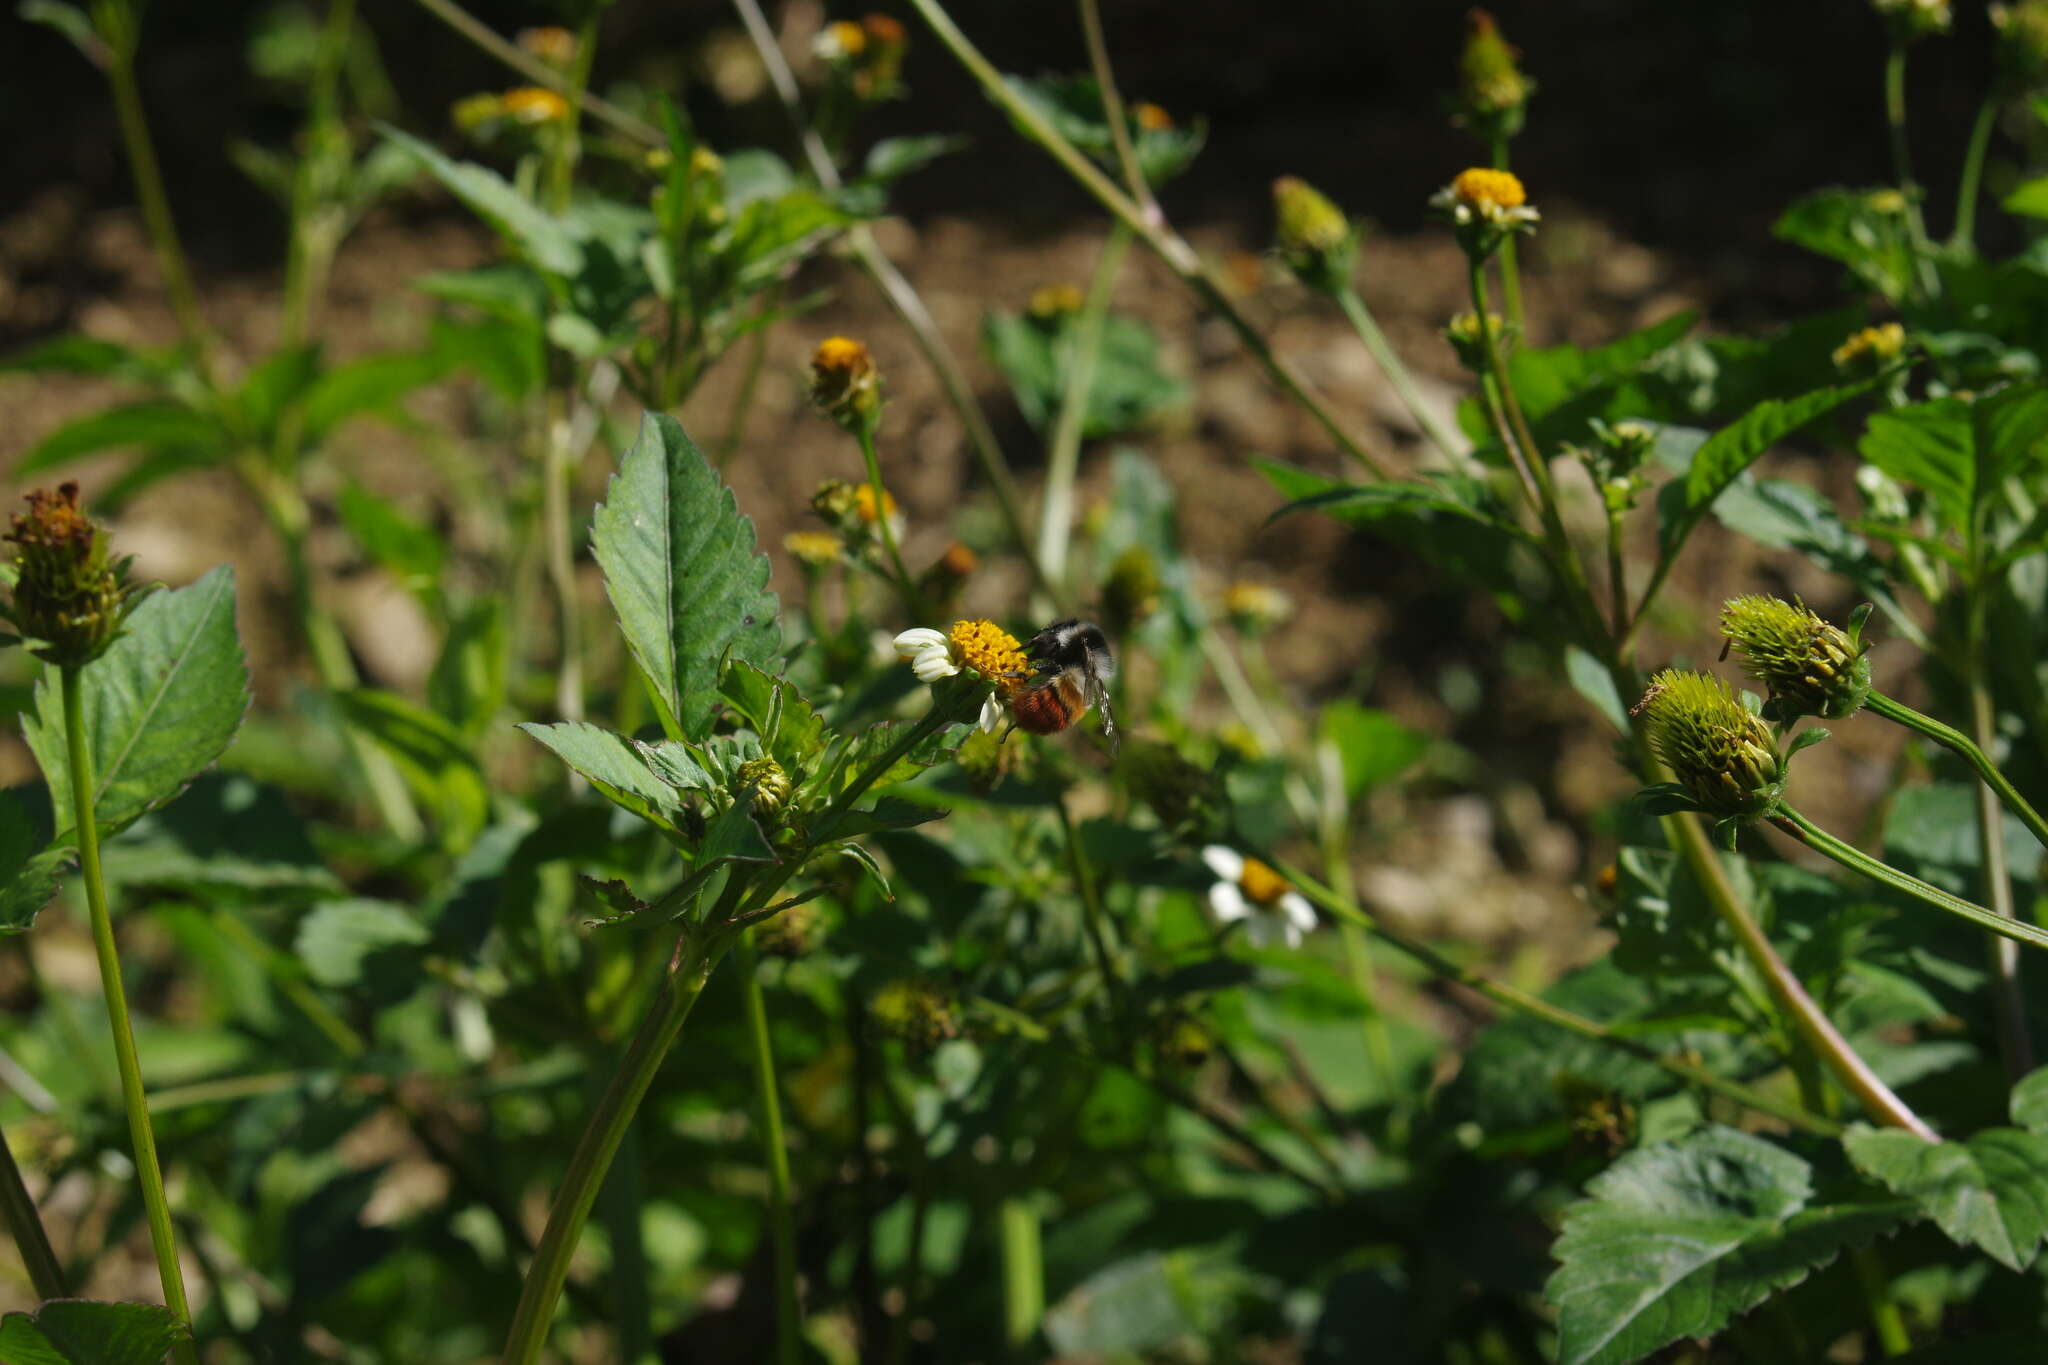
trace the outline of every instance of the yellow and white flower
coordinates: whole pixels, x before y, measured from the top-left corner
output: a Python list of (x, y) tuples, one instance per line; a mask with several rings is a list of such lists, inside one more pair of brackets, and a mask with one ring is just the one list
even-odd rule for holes
[(1209, 904), (1216, 917), (1226, 924), (1244, 921), (1246, 937), (1256, 948), (1283, 944), (1290, 948), (1297, 947), (1318, 922), (1310, 904), (1283, 876), (1262, 862), (1222, 845), (1209, 845), (1202, 850), (1202, 859), (1219, 880), (1209, 889)]
[(1526, 202), (1526, 191), (1519, 178), (1509, 172), (1485, 168), (1471, 168), (1462, 172), (1449, 184), (1432, 196), (1430, 205), (1446, 214), (1456, 226), (1465, 227), (1478, 223), (1502, 231), (1526, 231), (1541, 219), (1538, 211)]
[(957, 675), (960, 669), (951, 641), (945, 633), (927, 626), (904, 631), (896, 636), (893, 643), (897, 654), (909, 663), (920, 682), (933, 683)]
[(900, 632), (893, 640), (894, 649), (921, 681), (934, 685), (965, 671), (993, 685), (993, 690), (983, 700), (976, 725), (980, 730), (994, 732), (1006, 717), (1005, 703), (1030, 673), (1030, 663), (1019, 642), (994, 622), (983, 620), (959, 620), (946, 632), (924, 626)]

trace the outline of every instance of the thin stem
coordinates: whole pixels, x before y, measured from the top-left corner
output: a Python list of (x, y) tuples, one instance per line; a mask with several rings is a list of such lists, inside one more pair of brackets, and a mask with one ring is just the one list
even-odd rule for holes
[(1610, 509), (1606, 515), (1607, 538), (1607, 563), (1611, 601), (1612, 638), (1619, 640), (1625, 639), (1629, 631), (1629, 597), (1624, 549), (1624, 519), (1621, 511)]
[(682, 1029), (725, 945), (691, 926), (678, 948), (678, 960), (623, 1056), (619, 1068), (582, 1133), (553, 1201), (547, 1222), (527, 1272), (502, 1357), (502, 1365), (533, 1365), (540, 1358), (578, 1239), (627, 1127)]
[(342, 1019), (304, 980), (297, 959), (288, 957), (262, 938), (228, 909), (220, 908), (212, 915), (212, 924), (226, 937), (234, 940), (243, 953), (261, 964), (279, 989), (319, 1031), (327, 1037), (344, 1057), (353, 1060), (364, 1056), (367, 1046), (359, 1033)]
[(1847, 868), (1902, 893), (2001, 936), (2036, 947), (2048, 948), (2048, 932), (2024, 922), (2005, 919), (1987, 908), (1951, 894), (1875, 859), (1823, 830), (1790, 805), (1782, 803), (1772, 824)]
[(1906, 44), (1895, 40), (1887, 57), (1885, 72), (1885, 107), (1894, 171), (1906, 204), (1905, 214), (1909, 243), (1922, 289), (1931, 297), (1939, 292), (1939, 283), (1929, 255), (1930, 247), (1920, 200), (1920, 191), (1912, 173), (1907, 134), (1905, 88)]
[(1137, 158), (1123, 101), (1114, 76), (1100, 14), (1099, 0), (1078, 0), (1079, 16), (1105, 120), (1109, 128), (1117, 161), (1124, 177), (1126, 188), (1145, 216), (1154, 223), (1163, 223), (1163, 216)]
[(1865, 706), (1871, 713), (1909, 728), (1953, 751), (1965, 760), (2005, 807), (2024, 824), (2044, 848), (2048, 848), (2048, 823), (2012, 785), (1978, 745), (1969, 736), (1874, 689), (1869, 695)]
[(294, 171), (288, 253), (280, 310), (280, 330), (285, 346), (302, 345), (312, 328), (316, 303), (323, 292), (333, 257), (346, 228), (347, 214), (336, 202), (320, 203), (320, 192), (328, 180), (325, 162), (352, 156), (339, 108), (340, 75), (347, 56), (355, 14), (355, 0), (330, 0), (308, 91), (306, 133)]
[(170, 305), (183, 339), (193, 348), (200, 375), (210, 388), (214, 382), (214, 339), (204, 317), (171, 209), (143, 107), (135, 70), (136, 37), (130, 27), (136, 20), (125, 18), (121, 35), (110, 38), (107, 76), (116, 107), (117, 119), (144, 221), (162, 274)]
[(1092, 873), (1080, 844), (1077, 830), (1063, 797), (1055, 802), (1069, 863), (1083, 911), (1084, 924), (1102, 981), (1111, 1016), (1120, 1032), (1123, 1028), (1122, 978), (1108, 947), (1105, 927), (1106, 921)]
[[(2015, 1083), (2034, 1069), (2034, 1051), (2021, 981), (2017, 945), (2002, 938), (1989, 938), (1986, 945), (1993, 973), (1997, 1026), (2009, 1081)], [(1991, 911), (2008, 920), (2017, 918), (2008, 867), (2003, 813), (1996, 792), (1980, 783), (1973, 792), (1985, 890)], [(1993, 703), (1986, 677), (1980, 628), (1982, 599), (1979, 594), (1972, 603), (1972, 635), (1968, 660), (1972, 729), (1980, 751), (1992, 739), (1996, 725)]]
[(1072, 526), (1074, 490), (1089, 404), (1110, 297), (1132, 238), (1130, 230), (1118, 221), (1112, 225), (1097, 262), (1083, 308), (1071, 327), (1067, 377), (1048, 455), (1046, 479), (1041, 503), (1037, 559), (1049, 575), (1064, 585), (1069, 579), (1066, 562)]
[(756, 322), (739, 384), (735, 392), (727, 420), (726, 430), (719, 443), (715, 466), (721, 473), (739, 448), (754, 407), (754, 398), (759, 379), (765, 367), (769, 328), (759, 324), (760, 317), (774, 306), (780, 292), (778, 288), (764, 296), (756, 311)]
[(1901, 1312), (1891, 1293), (1882, 1258), (1873, 1247), (1852, 1248), (1850, 1261), (1865, 1300), (1880, 1347), (1887, 1357), (1904, 1356), (1912, 1350), (1912, 1342)]
[[(1352, 809), (1337, 746), (1325, 740), (1317, 745), (1320, 797), (1317, 808), (1320, 819), (1319, 835), (1325, 877), (1336, 895), (1348, 902), (1356, 899), (1347, 841)], [(1365, 1011), (1362, 1027), (1365, 1049), (1392, 1108), (1397, 1098), (1397, 1072), (1385, 1018), (1379, 1004), (1369, 941), (1361, 927), (1349, 919), (1342, 919), (1339, 928), (1348, 972)], [(1254, 643), (1247, 652), (1263, 662), (1263, 654)]]
[(783, 1127), (777, 1077), (764, 996), (758, 977), (756, 954), (744, 945), (735, 955), (735, 967), (742, 993), (761, 1114), (761, 1134), (769, 1180), (769, 1218), (775, 1260), (777, 1324), (775, 1358), (779, 1365), (796, 1365), (803, 1356), (788, 1152)]
[(1000, 72), (977, 50), (935, 0), (909, 0), (926, 23), (983, 90), (1086, 191), (1127, 226), (1210, 308), (1221, 316), (1273, 382), (1289, 394), (1345, 452), (1376, 477), (1388, 477), (1384, 464), (1346, 431), (1300, 376), (1280, 357), (1232, 299), (1220, 276), (1183, 237), (1154, 221), (1037, 110), (1008, 87)]
[[(451, 0), (415, 0), (421, 6), (473, 44), (533, 82), (568, 97), (572, 83), (559, 70), (521, 50)], [(579, 98), (583, 109), (619, 132), (649, 146), (665, 146), (665, 138), (658, 128), (586, 90)]]
[(574, 53), (563, 94), (568, 106), (568, 116), (561, 121), (551, 152), (548, 182), (549, 209), (558, 214), (565, 212), (569, 206), (574, 173), (581, 151), (579, 128), (581, 109), (585, 100), (596, 49), (598, 25), (605, 5), (589, 4), (577, 32)]
[(1986, 98), (1979, 107), (1968, 140), (1958, 187), (1953, 228), (1950, 243), (1954, 247), (1974, 249), (1977, 202), (1980, 196), (1981, 178), (1991, 136), (1995, 128), (2000, 105), (1996, 96)]
[(855, 430), (873, 499), (877, 531), (882, 543), (905, 610), (912, 620), (921, 619), (921, 595), (902, 558), (888, 511), (888, 495), (883, 484), (872, 422), (862, 422)]
[[(1523, 325), (1524, 317), (1523, 301), (1518, 268), (1517, 243), (1511, 235), (1500, 245), (1499, 254), (1502, 288), (1506, 320), (1519, 328)], [(1496, 132), (1491, 139), (1491, 161), (1494, 168), (1503, 171), (1509, 170), (1509, 140), (1504, 134)]]
[(1661, 1053), (1630, 1036), (1449, 959), (1427, 943), (1390, 926), (1288, 864), (1263, 858), (1291, 879), (1310, 899), (1341, 921), (1352, 923), (1404, 953), (1443, 979), (1457, 983), (1508, 1010), (1545, 1022), (1575, 1035), (1597, 1041), (1648, 1062), (1679, 1079), (1718, 1094), (1742, 1106), (1818, 1136), (1838, 1136), (1844, 1129), (1836, 1122), (1722, 1076), (1708, 1068)]
[(38, 1299), (44, 1301), (67, 1296), (67, 1288), (61, 1266), (52, 1248), (35, 1203), (28, 1191), (4, 1135), (0, 1133), (0, 1215), (26, 1268)]
[(1466, 470), (1467, 462), (1462, 443), (1426, 405), (1409, 372), (1389, 343), (1356, 289), (1347, 284), (1335, 292), (1336, 301), (1389, 383), (1424, 433), (1453, 469)]
[[(140, 1187), (166, 1307), (189, 1331), (191, 1316), (127, 1004), (101, 866), (97, 821), (94, 808), (96, 789), (84, 716), (80, 667), (62, 666), (60, 676), (68, 752), (68, 781), (73, 799), (74, 830), (85, 891)], [(198, 1353), (188, 1336), (174, 1351), (181, 1365), (197, 1365)]]
[(1008, 1196), (1000, 1202), (1000, 1225), (1005, 1331), (1005, 1340), (1014, 1359), (1022, 1360), (1044, 1314), (1044, 1284), (1039, 1216), (1026, 1196)]
[(569, 409), (574, 394), (573, 361), (568, 389), (550, 394), (543, 473), (543, 530), (548, 575), (555, 597), (560, 642), (556, 690), (556, 709), (563, 720), (580, 721), (584, 713), (580, 605), (576, 581), (570, 503), (574, 471), (573, 426)]

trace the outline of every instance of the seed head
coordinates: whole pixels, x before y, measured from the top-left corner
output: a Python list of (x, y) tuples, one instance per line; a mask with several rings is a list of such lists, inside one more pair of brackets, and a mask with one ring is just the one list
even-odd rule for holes
[(1770, 690), (1764, 714), (1775, 721), (1786, 722), (1808, 714), (1836, 720), (1851, 715), (1863, 705), (1870, 691), (1870, 660), (1861, 643), (1804, 606), (1763, 595), (1745, 595), (1726, 601), (1721, 618), (1722, 632), (1739, 655), (1744, 672)]
[(1350, 281), (1357, 245), (1357, 231), (1339, 208), (1324, 195), (1299, 177), (1281, 176), (1272, 185), (1275, 214), (1275, 249), (1287, 266), (1305, 285), (1323, 292), (1336, 292)]
[(1708, 813), (1722, 819), (1754, 820), (1770, 814), (1783, 793), (1784, 773), (1771, 733), (1762, 719), (1748, 710), (1726, 682), (1704, 673), (1668, 670), (1657, 674), (1631, 714), (1643, 717), (1653, 752), (1671, 770), (1680, 786)]
[(872, 429), (879, 417), (881, 402), (879, 375), (867, 347), (857, 340), (836, 336), (819, 343), (811, 360), (811, 398), (816, 407), (850, 433)]
[(13, 602), (5, 615), (21, 633), (35, 657), (63, 667), (79, 667), (102, 655), (117, 637), (122, 623), (140, 601), (141, 590), (128, 582), (131, 559), (111, 559), (106, 532), (84, 515), (76, 483), (66, 482), (54, 492), (38, 489), (26, 495), (30, 511), (11, 517), (11, 530), (2, 538), (16, 545)]

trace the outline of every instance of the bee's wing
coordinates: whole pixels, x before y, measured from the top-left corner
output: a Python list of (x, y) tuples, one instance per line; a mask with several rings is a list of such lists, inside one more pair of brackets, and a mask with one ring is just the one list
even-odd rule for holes
[(1103, 735), (1110, 743), (1113, 758), (1120, 744), (1107, 689), (1102, 678), (1092, 667), (1086, 671), (1085, 695), (1098, 714)]

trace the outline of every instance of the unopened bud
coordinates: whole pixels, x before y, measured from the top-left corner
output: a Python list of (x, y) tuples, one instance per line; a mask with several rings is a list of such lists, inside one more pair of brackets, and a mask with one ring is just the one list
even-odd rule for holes
[(815, 905), (805, 902), (788, 907), (758, 925), (753, 931), (754, 947), (763, 956), (794, 959), (807, 955), (816, 945), (823, 932), (823, 920)]
[(881, 397), (878, 371), (865, 344), (845, 337), (830, 337), (818, 345), (811, 360), (811, 399), (817, 408), (849, 432), (871, 430), (880, 413)]
[(1324, 195), (1299, 177), (1281, 176), (1273, 182), (1276, 250), (1292, 272), (1308, 287), (1331, 293), (1345, 286), (1350, 280), (1356, 252), (1357, 233), (1341, 210)]
[(131, 558), (112, 559), (107, 534), (87, 517), (80, 506), (78, 485), (67, 481), (54, 492), (39, 489), (26, 495), (30, 511), (12, 516), (10, 531), (2, 538), (16, 545), (16, 576), (11, 607), (6, 614), (36, 657), (65, 668), (85, 665), (105, 652), (140, 599), (140, 591), (128, 581)]
[(1653, 752), (1672, 771), (1678, 783), (1702, 810), (1720, 819), (1755, 820), (1773, 812), (1784, 790), (1784, 770), (1767, 724), (1747, 709), (1726, 682), (1703, 673), (1669, 670), (1657, 674), (1631, 714), (1643, 717)]
[(786, 771), (773, 758), (761, 757), (742, 763), (736, 771), (736, 795), (752, 790), (752, 812), (764, 821), (772, 824), (780, 817), (786, 807), (792, 791), (792, 783)]
[(1841, 630), (1804, 606), (1763, 595), (1747, 595), (1726, 601), (1721, 618), (1722, 631), (1740, 657), (1744, 672), (1769, 689), (1765, 715), (1782, 723), (1808, 714), (1838, 720), (1860, 709), (1869, 695), (1871, 663), (1860, 642), (1860, 622), (1854, 635)]
[(1158, 568), (1150, 552), (1141, 546), (1131, 546), (1122, 552), (1112, 564), (1102, 590), (1105, 621), (1112, 626), (1112, 633), (1121, 636), (1151, 617), (1158, 607), (1162, 583)]
[(1518, 66), (1518, 52), (1505, 40), (1492, 16), (1481, 8), (1468, 13), (1466, 41), (1459, 58), (1458, 120), (1483, 138), (1516, 135), (1522, 126), (1524, 105), (1535, 87)]

